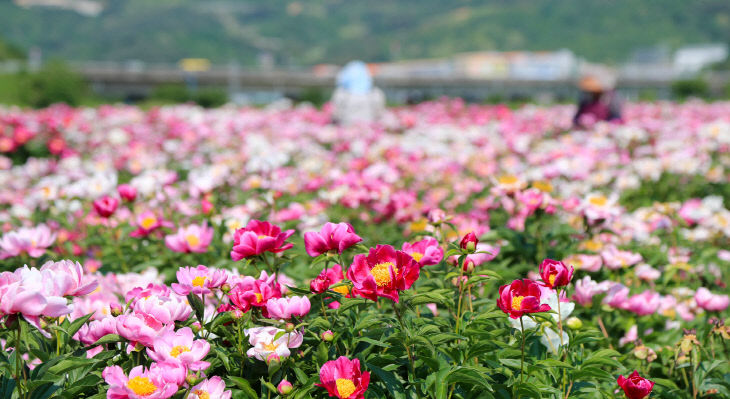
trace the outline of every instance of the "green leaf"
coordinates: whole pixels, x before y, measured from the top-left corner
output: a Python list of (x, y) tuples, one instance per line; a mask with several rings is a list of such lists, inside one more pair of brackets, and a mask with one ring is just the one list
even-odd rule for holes
[(96, 346), (97, 345), (113, 343), (122, 342), (126, 341), (124, 338), (116, 334), (109, 334), (102, 337), (93, 344), (92, 346)]
[(199, 296), (194, 294), (191, 292), (187, 295), (187, 299), (192, 308), (193, 309), (197, 319), (203, 326), (204, 324), (204, 305), (202, 301)]
[(240, 377), (232, 376), (227, 376), (227, 380), (232, 383), (244, 393), (245, 393), (248, 398), (253, 399), (257, 399), (259, 396), (253, 388), (251, 387), (249, 382), (245, 379)]

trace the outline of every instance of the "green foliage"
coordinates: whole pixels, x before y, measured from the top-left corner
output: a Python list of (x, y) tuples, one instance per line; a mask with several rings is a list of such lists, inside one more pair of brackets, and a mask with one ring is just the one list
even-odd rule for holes
[(668, 0), (635, 1), (567, 0), (560, 1), (538, 0), (490, 1), (476, 0), (444, 1), (440, 0), (365, 2), (315, 0), (294, 2), (287, 0), (220, 2), (205, 5), (195, 0), (159, 1), (128, 0), (104, 2), (106, 9), (99, 16), (91, 18), (68, 11), (48, 8), (21, 8), (8, 1), (0, 3), (0, 34), (23, 47), (39, 46), (45, 54), (73, 59), (116, 60), (138, 59), (157, 62), (175, 62), (186, 57), (206, 57), (219, 64), (233, 60), (255, 65), (261, 52), (273, 54), (277, 62), (287, 64), (314, 64), (324, 62), (344, 62), (356, 58), (378, 61), (393, 59), (439, 57), (462, 51), (489, 50), (554, 50), (567, 47), (590, 60), (621, 62), (636, 48), (664, 44), (673, 47), (694, 43), (725, 41), (730, 37), (730, 6), (726, 0), (706, 0), (702, 1)]
[(154, 89), (149, 98), (152, 102), (164, 104), (169, 103), (173, 104), (177, 103), (194, 102), (202, 107), (209, 108), (218, 107), (225, 104), (228, 100), (227, 94), (221, 89), (208, 88), (199, 90), (196, 92), (192, 92), (183, 85), (179, 84), (165, 84)]
[(59, 103), (65, 103), (72, 106), (79, 105), (89, 94), (87, 84), (79, 74), (73, 71), (64, 63), (60, 61), (53, 61), (46, 64), (37, 72), (19, 75), (21, 80), (21, 86), (20, 99), (26, 104), (38, 108), (46, 107), (52, 104)]
[(709, 86), (707, 82), (699, 76), (698, 78), (678, 80), (672, 83), (671, 87), (672, 95), (680, 99), (685, 99), (689, 97), (695, 97), (704, 98), (709, 96)]

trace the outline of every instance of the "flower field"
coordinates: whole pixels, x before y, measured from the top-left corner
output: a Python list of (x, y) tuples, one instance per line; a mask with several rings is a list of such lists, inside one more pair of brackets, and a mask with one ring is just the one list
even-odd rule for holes
[(442, 100), (388, 110), (379, 124), (332, 126), (330, 108), (288, 107), (203, 109), (186, 104), (145, 110), (127, 105), (78, 108), (56, 106), (39, 111), (0, 108), (0, 398), (343, 398), (730, 398), (730, 287), (730, 102), (646, 103), (626, 104), (624, 124), (598, 123), (582, 130), (571, 128), (573, 106), (506, 108)]

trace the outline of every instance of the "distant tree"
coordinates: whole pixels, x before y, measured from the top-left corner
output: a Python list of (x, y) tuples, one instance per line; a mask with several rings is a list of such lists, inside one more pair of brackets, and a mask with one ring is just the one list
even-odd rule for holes
[(25, 58), (25, 54), (20, 48), (13, 45), (1, 39), (0, 40), (0, 61), (5, 60), (21, 59)]
[(20, 96), (24, 103), (33, 107), (39, 108), (46, 107), (55, 103), (65, 103), (72, 106), (77, 106), (89, 93), (88, 86), (83, 77), (68, 67), (68, 65), (61, 61), (52, 61), (47, 63), (37, 72), (20, 75), (21, 83), (21, 89)]
[(707, 98), (710, 93), (709, 85), (705, 80), (700, 77), (695, 78), (678, 80), (672, 83), (671, 89), (673, 96), (679, 99), (684, 99), (691, 97)]

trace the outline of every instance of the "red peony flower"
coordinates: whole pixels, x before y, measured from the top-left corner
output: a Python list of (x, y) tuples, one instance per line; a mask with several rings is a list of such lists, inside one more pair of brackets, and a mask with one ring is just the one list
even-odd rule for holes
[(519, 278), (508, 285), (501, 286), (499, 290), (499, 296), (497, 303), (501, 310), (508, 314), (511, 318), (516, 319), (527, 313), (545, 312), (550, 310), (550, 306), (546, 304), (541, 304), (541, 291), (539, 285), (535, 281), (528, 279), (519, 280)]
[(474, 251), (479, 241), (474, 232), (472, 231), (470, 232), (464, 236), (460, 242), (460, 247), (465, 250)]
[(291, 248), (293, 244), (284, 242), (294, 233), (294, 230), (287, 230), (282, 233), (281, 228), (268, 222), (256, 220), (250, 220), (246, 227), (236, 230), (234, 237), (234, 245), (231, 252), (232, 260), (237, 261), (252, 256), (268, 252), (278, 253)]
[(347, 273), (347, 277), (353, 282), (352, 294), (376, 301), (378, 296), (389, 298), (398, 303), (399, 298), (399, 291), (406, 290), (419, 278), (420, 266), (411, 256), (402, 251), (396, 251), (391, 245), (379, 245), (375, 248), (371, 248), (368, 255), (359, 254), (355, 256), (353, 263)]
[(320, 383), (315, 385), (325, 388), (330, 396), (342, 399), (362, 399), (369, 384), (370, 376), (369, 372), (361, 372), (359, 360), (355, 359), (351, 360), (344, 356), (342, 356), (335, 360), (326, 362), (320, 369)]
[(565, 286), (569, 284), (572, 278), (574, 270), (572, 266), (568, 267), (563, 262), (550, 259), (545, 259), (541, 264), (539, 268), (541, 278), (547, 287), (553, 288)]
[(624, 392), (627, 398), (632, 399), (641, 399), (647, 397), (651, 392), (655, 383), (638, 375), (640, 374), (635, 370), (627, 379), (622, 375), (618, 376), (617, 382)]

